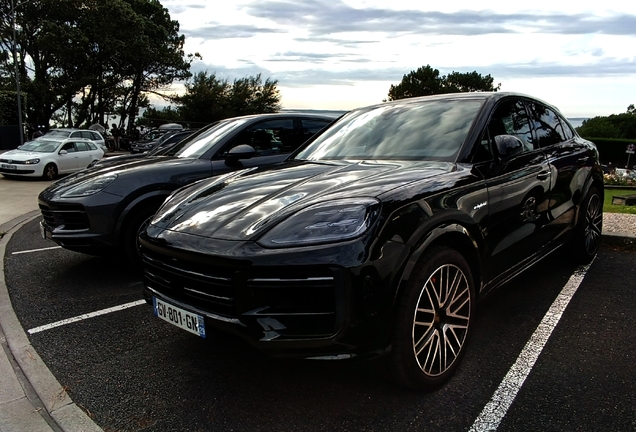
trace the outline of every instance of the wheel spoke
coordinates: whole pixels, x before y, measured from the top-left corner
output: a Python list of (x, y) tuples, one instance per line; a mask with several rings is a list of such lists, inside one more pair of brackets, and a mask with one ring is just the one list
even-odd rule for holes
[(440, 267), (431, 275), (424, 285), (416, 308), (413, 326), (413, 347), (415, 356), (422, 371), (426, 374), (432, 376), (440, 375), (450, 368), (460, 353), (466, 337), (470, 321), (471, 305), (470, 287), (464, 273), (454, 265), (447, 264)]
[(594, 253), (597, 249), (602, 232), (602, 213), (599, 196), (595, 194), (590, 197), (586, 211), (585, 220), (584, 243), (586, 250), (590, 253)]

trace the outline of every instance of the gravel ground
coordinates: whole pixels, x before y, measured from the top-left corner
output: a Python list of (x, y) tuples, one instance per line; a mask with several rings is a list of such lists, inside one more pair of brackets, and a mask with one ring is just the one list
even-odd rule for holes
[(603, 232), (610, 233), (630, 234), (636, 236), (636, 214), (605, 213), (603, 214)]

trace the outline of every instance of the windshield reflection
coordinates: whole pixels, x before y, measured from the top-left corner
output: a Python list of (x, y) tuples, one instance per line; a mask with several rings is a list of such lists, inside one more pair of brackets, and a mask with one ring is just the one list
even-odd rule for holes
[(50, 153), (54, 152), (61, 143), (58, 141), (50, 141), (42, 139), (38, 139), (40, 140), (27, 142), (22, 145), (17, 149), (24, 151)]
[(220, 121), (209, 126), (197, 132), (192, 135), (166, 151), (161, 153), (162, 156), (173, 156), (183, 158), (199, 158), (229, 133), (240, 127), (250, 119), (240, 118), (238, 119)]
[(432, 160), (453, 161), (460, 148), (482, 104), (482, 100), (467, 100), (438, 100), (415, 102), (406, 102), (402, 104), (381, 105), (352, 112), (346, 115), (295, 157), (300, 160), (340, 160), (344, 159), (363, 160)]

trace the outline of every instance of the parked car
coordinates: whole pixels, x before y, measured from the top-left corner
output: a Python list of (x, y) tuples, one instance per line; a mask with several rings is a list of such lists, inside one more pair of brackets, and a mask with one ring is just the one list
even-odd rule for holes
[(51, 129), (45, 134), (38, 139), (63, 138), (69, 138), (73, 139), (82, 138), (87, 139), (91, 141), (106, 153), (108, 150), (104, 137), (98, 130), (90, 130), (70, 128), (57, 128), (55, 129)]
[(53, 180), (60, 174), (73, 173), (82, 170), (103, 157), (104, 151), (88, 139), (81, 138), (50, 137), (46, 136), (25, 143), (16, 149), (0, 154), (0, 173), (5, 176), (42, 177), (49, 180)]
[[(125, 257), (133, 264), (139, 262), (136, 246), (137, 233), (144, 221), (155, 212), (166, 197), (178, 187), (209, 177), (244, 168), (249, 168), (280, 162), (309, 137), (332, 121), (330, 116), (293, 114), (269, 114), (241, 117), (220, 121), (198, 131), (167, 150), (151, 156), (94, 167), (51, 185), (39, 195), (39, 204), (43, 217), (41, 224), (44, 235), (67, 249), (94, 255), (115, 253)], [(266, 142), (263, 135), (278, 137)]]
[(171, 144), (179, 141), (193, 133), (193, 130), (189, 129), (184, 129), (182, 130), (170, 130), (162, 135), (157, 139), (148, 141), (142, 140), (131, 144), (130, 148), (131, 154), (146, 153), (158, 147), (163, 148)]
[(243, 169), (176, 190), (166, 201), (139, 236), (144, 271), (145, 295), (156, 316), (201, 338), (216, 330), (233, 333), (270, 355), (322, 359), (342, 359), (377, 353), (390, 353), (391, 365), (399, 382), (411, 388), (437, 387), (451, 376), (464, 353), (475, 316), (475, 302), (566, 243), (585, 262), (596, 254), (602, 229), (603, 177), (595, 144), (581, 138), (555, 107), (532, 97), (511, 93), (477, 92), (406, 99), (353, 110), (291, 156), (285, 163), (257, 170)]
[(629, 169), (623, 168), (616, 168), (615, 171), (616, 176), (629, 179), (636, 179), (636, 170)]

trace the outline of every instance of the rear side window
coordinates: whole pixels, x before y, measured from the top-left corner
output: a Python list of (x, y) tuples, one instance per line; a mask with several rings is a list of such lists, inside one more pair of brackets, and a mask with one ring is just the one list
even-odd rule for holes
[(79, 142), (75, 143), (77, 151), (81, 152), (82, 151), (88, 151), (88, 147), (86, 142)]
[(562, 127), (559, 117), (554, 111), (539, 103), (535, 102), (530, 102), (529, 107), (531, 112), (539, 147), (544, 147), (557, 144), (567, 140)]

